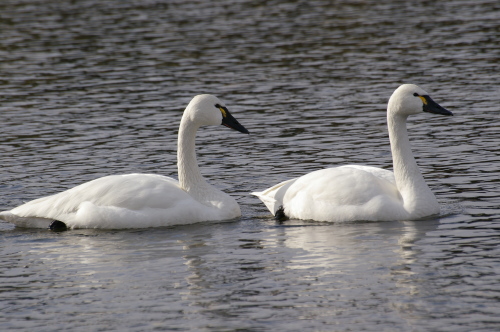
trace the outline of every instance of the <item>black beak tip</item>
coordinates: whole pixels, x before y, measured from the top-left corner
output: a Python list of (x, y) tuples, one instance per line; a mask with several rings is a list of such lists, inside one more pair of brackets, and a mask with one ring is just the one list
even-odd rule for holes
[(248, 130), (240, 124), (238, 123), (237, 125), (233, 126), (223, 122), (222, 125), (223, 125), (229, 128), (240, 132), (246, 134), (250, 134)]
[[(236, 129), (236, 130), (242, 133), (246, 134), (250, 134), (248, 130), (242, 126), (240, 127), (242, 128)], [(234, 129), (236, 128), (231, 128)]]
[(450, 111), (444, 108), (442, 108), (442, 112), (440, 114), (449, 116), (453, 116), (454, 114)]

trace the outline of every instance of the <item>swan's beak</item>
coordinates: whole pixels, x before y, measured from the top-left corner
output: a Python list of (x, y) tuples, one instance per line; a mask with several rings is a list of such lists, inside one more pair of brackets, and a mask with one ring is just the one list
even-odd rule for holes
[(444, 115), (453, 116), (453, 113), (449, 111), (431, 99), (429, 95), (426, 95), (422, 96), (418, 96), (422, 99), (423, 105), (423, 111), (431, 113)]
[(227, 109), (228, 108), (222, 108), (221, 106), (221, 110), (223, 117), (222, 122), (221, 124), (227, 127), (238, 131), (242, 133), (249, 134), (249, 131), (243, 126), (231, 115)]

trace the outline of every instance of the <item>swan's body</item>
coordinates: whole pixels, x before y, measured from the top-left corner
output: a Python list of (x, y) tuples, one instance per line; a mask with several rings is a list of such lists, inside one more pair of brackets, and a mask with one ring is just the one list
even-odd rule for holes
[(396, 89), (389, 100), (387, 114), (389, 134), (393, 159), (394, 172), (374, 167), (350, 165), (314, 171), (301, 177), (282, 182), (264, 191), (252, 193), (262, 200), (270, 211), (274, 214), (278, 212), (289, 218), (297, 219), (335, 222), (356, 221), (408, 220), (421, 218), (439, 213), (439, 204), (423, 178), (412, 154), (406, 127), (407, 116), (423, 112), (421, 111), (447, 115), (453, 115), (433, 101), (424, 90), (415, 85), (405, 84)]
[(166, 226), (216, 220), (228, 220), (241, 216), (240, 207), (233, 198), (207, 183), (202, 176), (198, 168), (195, 152), (195, 138), (197, 129), (201, 126), (223, 124), (241, 132), (249, 132), (235, 120), (220, 100), (210, 95), (198, 95), (191, 101), (184, 112), (179, 129), (178, 158), (179, 181), (169, 177), (150, 174), (111, 175), (90, 181), (60, 193), (31, 201), (9, 211), (0, 213), (0, 219), (13, 223), (20, 227), (29, 227), (46, 228), (55, 220), (62, 222), (69, 228), (105, 228), (110, 229)]

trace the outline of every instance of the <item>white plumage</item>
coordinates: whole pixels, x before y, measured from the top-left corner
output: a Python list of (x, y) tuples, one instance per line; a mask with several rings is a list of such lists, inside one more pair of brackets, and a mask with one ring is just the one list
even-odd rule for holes
[(453, 114), (435, 103), (424, 90), (413, 84), (405, 84), (396, 89), (389, 100), (387, 114), (389, 134), (393, 159), (393, 172), (375, 167), (351, 165), (319, 170), (291, 180), (285, 181), (261, 192), (251, 193), (260, 198), (274, 215), (280, 208), (287, 218), (335, 222), (354, 221), (411, 220), (439, 213), (439, 204), (423, 178), (412, 154), (406, 127), (406, 120), (409, 115), (425, 112), (447, 115)]
[(46, 228), (55, 220), (61, 221), (69, 228), (105, 228), (109, 229), (153, 227), (195, 223), (195, 222), (232, 219), (241, 216), (240, 207), (233, 198), (207, 183), (202, 176), (198, 168), (195, 151), (195, 138), (197, 129), (201, 126), (222, 124), (244, 133), (249, 133), (229, 112), (219, 99), (211, 95), (200, 95), (193, 98), (185, 110), (180, 125), (178, 147), (178, 159), (179, 181), (166, 176), (147, 174), (112, 175), (93, 180), (60, 193), (31, 201), (11, 210), (0, 213), (0, 219), (13, 223), (20, 227), (29, 227)]

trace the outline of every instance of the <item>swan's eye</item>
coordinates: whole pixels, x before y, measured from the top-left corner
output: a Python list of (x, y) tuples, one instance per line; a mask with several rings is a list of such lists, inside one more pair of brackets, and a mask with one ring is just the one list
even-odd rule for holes
[(418, 97), (420, 95), (418, 93), (414, 93), (413, 96)]

